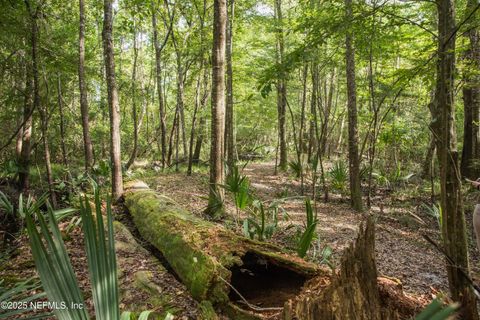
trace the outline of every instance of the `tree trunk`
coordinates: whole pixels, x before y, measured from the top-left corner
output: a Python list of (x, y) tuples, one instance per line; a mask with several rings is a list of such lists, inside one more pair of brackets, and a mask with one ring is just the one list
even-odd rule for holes
[(308, 152), (307, 156), (309, 161), (311, 161), (316, 153), (317, 146), (316, 131), (316, 124), (314, 119), (317, 119), (317, 113), (318, 91), (318, 80), (319, 76), (318, 71), (318, 65), (316, 62), (312, 62), (311, 75), (312, 89), (310, 105), (310, 112), (309, 133), (309, 137)]
[(61, 142), (62, 160), (64, 165), (68, 167), (68, 160), (66, 148), (65, 137), (66, 133), (65, 132), (65, 124), (64, 109), (62, 93), (62, 87), (60, 74), (58, 74), (58, 85), (57, 89), (58, 97), (58, 102), (60, 118), (60, 128)]
[(427, 179), (430, 177), (432, 170), (432, 162), (435, 152), (435, 140), (433, 136), (431, 136), (428, 148), (425, 157), (424, 162), (422, 168), (422, 176), (421, 174), (422, 179)]
[[(348, 130), (348, 145), (349, 167), (350, 184), (351, 204), (352, 208), (358, 211), (362, 211), (363, 209), (360, 173), (360, 162), (358, 154), (358, 141), (357, 120), (356, 87), (355, 64), (355, 54), (353, 44), (353, 36), (352, 27), (347, 30), (345, 45), (346, 45), (346, 64), (347, 86)], [(353, 19), (352, 6), (352, 0), (345, 0), (346, 12), (346, 18), (349, 23), (351, 23)]]
[(447, 263), (447, 271), (451, 295), (453, 300), (460, 302), (462, 307), (461, 311), (464, 319), (478, 319), (476, 300), (469, 282), (458, 268), (462, 268), (468, 275), (469, 268), (465, 220), (463, 210), (461, 187), (461, 178), (458, 163), (458, 153), (456, 144), (454, 95), (455, 51), (455, 13), (453, 0), (437, 0), (438, 18), (438, 63), (437, 68), (436, 103), (433, 109), (431, 126), (436, 139), (437, 155), (440, 166), (441, 194), (442, 222), (442, 236), (446, 253), (450, 256), (454, 264)]
[(135, 28), (135, 22), (134, 20), (133, 43), (133, 47), (134, 55), (133, 59), (132, 76), (132, 90), (131, 94), (132, 102), (132, 117), (134, 127), (133, 138), (134, 138), (132, 152), (128, 161), (125, 167), (125, 170), (128, 170), (134, 162), (138, 152), (138, 143), (139, 127), (137, 110), (136, 101), (136, 88), (137, 60), (138, 56), (137, 37), (137, 32)]
[(18, 187), (20, 193), (27, 193), (29, 188), (30, 152), (31, 154), (31, 141), (33, 126), (33, 113), (34, 109), (33, 100), (33, 86), (31, 73), (27, 64), (25, 72), (25, 97), (23, 111), (23, 118), (24, 124), (23, 129), (22, 142), (20, 155), (18, 159), (19, 168)]
[(225, 119), (225, 62), (226, 30), (227, 11), (226, 0), (214, 0), (213, 46), (212, 59), (212, 101), (211, 112), (212, 116), (211, 125), (210, 175), (210, 186), (209, 203), (207, 211), (210, 215), (215, 215), (222, 214), (223, 210), (223, 202), (224, 192), (220, 185), (224, 183), (224, 141)]
[(80, 19), (79, 26), (79, 58), (78, 71), (79, 81), (80, 101), (83, 135), (83, 139), (85, 158), (85, 167), (86, 171), (90, 170), (93, 163), (93, 148), (89, 130), (89, 117), (87, 87), (85, 79), (85, 72), (84, 68), (85, 62), (85, 8), (84, 0), (79, 0)]
[(195, 144), (195, 149), (192, 158), (192, 164), (198, 164), (200, 160), (201, 149), (205, 135), (206, 124), (206, 120), (205, 116), (201, 116), (199, 120), (199, 127), (197, 137)]
[(166, 141), (166, 115), (164, 103), (162, 84), (161, 54), (163, 48), (160, 45), (158, 38), (157, 24), (156, 15), (156, 8), (152, 3), (152, 23), (154, 43), (155, 51), (156, 79), (158, 96), (159, 106), (160, 127), (161, 153), (161, 157), (162, 167), (165, 167), (166, 161), (167, 146)]
[(122, 168), (121, 161), (121, 148), (120, 125), (120, 110), (115, 75), (114, 48), (112, 32), (113, 26), (113, 15), (112, 0), (104, 0), (104, 22), (102, 35), (103, 39), (104, 54), (108, 96), (108, 101), (110, 121), (110, 153), (112, 169), (112, 196), (115, 201), (119, 199), (123, 192)]
[[(20, 158), (21, 154), (23, 141), (24, 127), (23, 121), (24, 113), (24, 106), (20, 105), (18, 105), (17, 110), (17, 127), (20, 127), (17, 134), (15, 145), (15, 153), (17, 161)], [(23, 91), (25, 90), (25, 87), (22, 87)]]
[(227, 163), (230, 168), (235, 163), (234, 152), (235, 145), (234, 136), (234, 125), (233, 86), (232, 52), (233, 44), (233, 29), (235, 0), (228, 0), (228, 4), (230, 9), (229, 16), (227, 13), (227, 27), (226, 50), (226, 73), (227, 77), (226, 84), (226, 109), (225, 132), (225, 155)]
[[(464, 55), (466, 66), (463, 76), (465, 83), (463, 87), (464, 115), (464, 132), (463, 136), (464, 140), (462, 152), (461, 169), (462, 175), (471, 179), (477, 179), (480, 175), (480, 148), (479, 125), (480, 119), (479, 115), (480, 111), (480, 76), (477, 74), (480, 67), (480, 33), (478, 27), (475, 26), (471, 27), (467, 34), (469, 41), (469, 46)], [(473, 0), (468, 0), (466, 15), (468, 15), (477, 7), (477, 2)], [(474, 18), (470, 20), (476, 21)]]
[[(277, 101), (278, 123), (279, 147), (279, 166), (281, 170), (286, 170), (288, 164), (287, 153), (286, 130), (286, 105), (287, 101), (286, 76), (283, 71), (279, 74), (279, 78), (276, 85), (277, 89)], [(280, 66), (283, 64), (284, 54), (284, 45), (283, 22), (281, 0), (275, 0), (274, 4), (275, 6), (276, 34), (276, 38), (277, 44), (276, 53), (277, 65)]]

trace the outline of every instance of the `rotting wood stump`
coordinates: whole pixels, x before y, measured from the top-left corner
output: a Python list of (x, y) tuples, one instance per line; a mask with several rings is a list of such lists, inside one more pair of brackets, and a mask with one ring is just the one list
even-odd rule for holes
[(296, 319), (309, 320), (342, 320), (346, 319), (357, 320), (410, 319), (422, 309), (423, 303), (404, 294), (400, 282), (384, 277), (377, 277), (377, 272), (375, 260), (375, 226), (372, 218), (368, 216), (365, 228), (362, 222), (356, 241), (347, 248), (343, 254), (340, 269), (330, 280), (328, 284), (324, 283), (322, 279), (313, 279), (305, 285), (303, 292), (294, 299), (286, 302), (283, 314), (283, 319), (288, 320)]
[(229, 314), (231, 319), (253, 319), (272, 318), (289, 320), (298, 319), (346, 319), (405, 319), (411, 316), (422, 306), (420, 302), (404, 295), (400, 284), (377, 277), (374, 255), (374, 223), (369, 218), (365, 228), (361, 227), (357, 240), (345, 252), (339, 272), (332, 275), (331, 271), (286, 253), (280, 248), (271, 244), (251, 240), (237, 235), (221, 226), (192, 215), (172, 200), (151, 190), (146, 184), (140, 181), (134, 181), (126, 184), (124, 197), (125, 203), (140, 234), (161, 252), (172, 269), (189, 290), (192, 296), (199, 301), (209, 301)]

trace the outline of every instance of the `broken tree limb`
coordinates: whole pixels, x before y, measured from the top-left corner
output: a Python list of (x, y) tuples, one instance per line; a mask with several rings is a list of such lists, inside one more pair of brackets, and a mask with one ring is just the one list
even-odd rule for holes
[(250, 304), (265, 308), (283, 307), (284, 302), (298, 294), (305, 281), (322, 273), (326, 275), (330, 272), (304, 260), (286, 253), (277, 246), (248, 239), (237, 235), (221, 226), (192, 215), (172, 200), (153, 191), (143, 182), (136, 181), (126, 184), (124, 197), (125, 203), (140, 234), (161, 252), (179, 278), (187, 287), (194, 298), (199, 301), (208, 300), (217, 305), (228, 305), (236, 309), (248, 309), (247, 305), (230, 303), (240, 300), (230, 286), (235, 287)]

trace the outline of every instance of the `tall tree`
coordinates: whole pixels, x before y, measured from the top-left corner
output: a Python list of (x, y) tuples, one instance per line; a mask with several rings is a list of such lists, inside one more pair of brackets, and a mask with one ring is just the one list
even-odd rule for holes
[(226, 59), (226, 73), (227, 77), (226, 86), (226, 108), (225, 131), (225, 155), (227, 163), (231, 168), (235, 161), (234, 154), (234, 116), (233, 93), (233, 73), (232, 60), (233, 38), (234, 11), (235, 5), (234, 0), (228, 0), (229, 13), (227, 12)]
[(86, 20), (85, 15), (85, 5), (84, 0), (79, 0), (79, 10), (80, 14), (79, 25), (79, 54), (78, 73), (79, 81), (80, 101), (83, 135), (83, 142), (85, 158), (85, 167), (88, 172), (90, 170), (93, 163), (93, 148), (89, 131), (89, 113), (88, 100), (87, 87), (85, 79), (85, 24)]
[(463, 136), (464, 140), (462, 152), (461, 169), (462, 175), (472, 179), (478, 178), (480, 174), (480, 137), (479, 123), (480, 121), (480, 77), (479, 73), (480, 65), (480, 33), (478, 27), (472, 24), (477, 23), (478, 19), (473, 19), (471, 15), (478, 17), (477, 8), (479, 2), (472, 0), (467, 0), (466, 18), (468, 22), (469, 29), (466, 33), (469, 42), (468, 47), (464, 55), (464, 59), (466, 64), (463, 76), (465, 83), (463, 87), (464, 117), (464, 131)]
[(65, 125), (65, 117), (63, 100), (62, 91), (62, 87), (61, 78), (60, 74), (58, 74), (57, 85), (57, 95), (59, 111), (60, 119), (60, 138), (61, 142), (62, 160), (63, 163), (66, 167), (68, 164), (68, 160), (66, 146), (65, 138), (66, 134)]
[(18, 188), (20, 192), (27, 192), (29, 188), (29, 176), (30, 164), (31, 142), (33, 127), (33, 114), (34, 110), (33, 99), (33, 80), (32, 80), (30, 64), (26, 63), (24, 70), (25, 82), (25, 88), (23, 112), (23, 120), (22, 141), (20, 154), (18, 159), (19, 169)]
[(132, 105), (132, 117), (134, 129), (133, 136), (133, 146), (132, 151), (130, 157), (125, 166), (125, 169), (128, 170), (134, 162), (137, 156), (138, 151), (139, 129), (139, 124), (137, 108), (136, 99), (137, 73), (138, 48), (137, 43), (137, 34), (135, 12), (132, 16), (133, 22), (133, 58), (131, 91)]
[[(163, 167), (165, 167), (167, 154), (167, 145), (166, 141), (167, 137), (166, 128), (166, 115), (163, 90), (162, 70), (161, 59), (162, 52), (167, 42), (172, 27), (171, 23), (162, 44), (160, 44), (158, 33), (157, 18), (157, 6), (155, 0), (152, 3), (152, 18), (153, 40), (155, 51), (155, 62), (156, 82), (158, 97), (159, 108), (160, 128), (161, 161)], [(171, 18), (170, 21), (174, 21)]]
[(224, 141), (225, 119), (225, 67), (226, 33), (227, 7), (226, 0), (214, 0), (213, 40), (212, 59), (212, 77), (211, 134), (210, 167), (210, 184), (209, 205), (206, 212), (212, 215), (221, 214), (224, 209), (219, 207), (223, 201), (224, 193), (220, 185), (224, 183)]
[(454, 263), (447, 263), (447, 271), (450, 291), (453, 299), (460, 302), (464, 319), (478, 319), (477, 304), (471, 287), (463, 272), (469, 273), (469, 269), (466, 230), (463, 208), (461, 186), (461, 177), (458, 164), (458, 153), (456, 143), (454, 89), (455, 57), (455, 34), (456, 30), (454, 0), (437, 0), (438, 20), (438, 54), (436, 91), (435, 98), (436, 102), (433, 108), (431, 127), (436, 140), (437, 152), (440, 168), (442, 227), (442, 238), (444, 242), (445, 250)]
[[(287, 97), (286, 76), (284, 71), (280, 69), (278, 80), (276, 84), (277, 94), (278, 129), (279, 141), (279, 166), (281, 170), (286, 170), (288, 165), (287, 154), (286, 129), (286, 111)], [(283, 25), (282, 2), (281, 0), (274, 0), (275, 10), (276, 32), (276, 53), (277, 65), (280, 66), (284, 63), (284, 34)]]
[(123, 192), (122, 168), (121, 161), (121, 148), (120, 125), (120, 111), (116, 81), (115, 76), (114, 46), (113, 41), (113, 15), (112, 0), (104, 0), (104, 19), (102, 35), (103, 39), (103, 45), (106, 77), (108, 96), (108, 102), (110, 121), (110, 154), (112, 170), (112, 196), (115, 201), (119, 199)]
[[(345, 44), (346, 52), (346, 66), (347, 88), (348, 129), (348, 148), (349, 168), (350, 184), (351, 206), (356, 210), (360, 212), (363, 208), (360, 174), (360, 162), (358, 152), (358, 140), (357, 117), (356, 79), (355, 70), (355, 53), (353, 45), (353, 37), (352, 27), (347, 28)], [(347, 23), (352, 23), (353, 19), (352, 4), (352, 0), (345, 0), (346, 15)]]

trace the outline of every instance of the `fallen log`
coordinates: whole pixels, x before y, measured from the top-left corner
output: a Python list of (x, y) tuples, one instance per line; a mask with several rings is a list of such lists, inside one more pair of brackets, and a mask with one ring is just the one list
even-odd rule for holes
[(286, 300), (296, 297), (307, 280), (320, 274), (328, 275), (330, 271), (286, 253), (280, 248), (274, 245), (251, 240), (237, 235), (221, 226), (194, 216), (167, 197), (158, 194), (142, 182), (137, 181), (126, 184), (124, 197), (126, 205), (138, 230), (143, 238), (159, 249), (176, 274), (186, 286), (194, 298), (199, 301), (210, 300), (214, 305), (226, 307), (225, 312), (247, 314), (253, 317), (255, 313), (280, 313)]
[[(136, 181), (126, 184), (125, 203), (140, 234), (161, 252), (172, 269), (188, 289), (193, 297), (200, 302), (208, 300), (228, 314), (231, 319), (261, 319), (266, 317), (286, 320), (301, 319), (406, 319), (422, 306), (417, 300), (406, 297), (396, 283), (385, 281), (377, 277), (374, 255), (374, 223), (369, 219), (366, 228), (361, 227), (357, 241), (349, 247), (343, 257), (340, 272), (332, 275), (331, 271), (286, 253), (280, 248), (271, 244), (251, 240), (237, 235), (219, 225), (206, 221), (187, 212), (172, 200), (153, 191), (143, 182)], [(406, 305), (410, 306), (409, 310), (402, 310)]]

